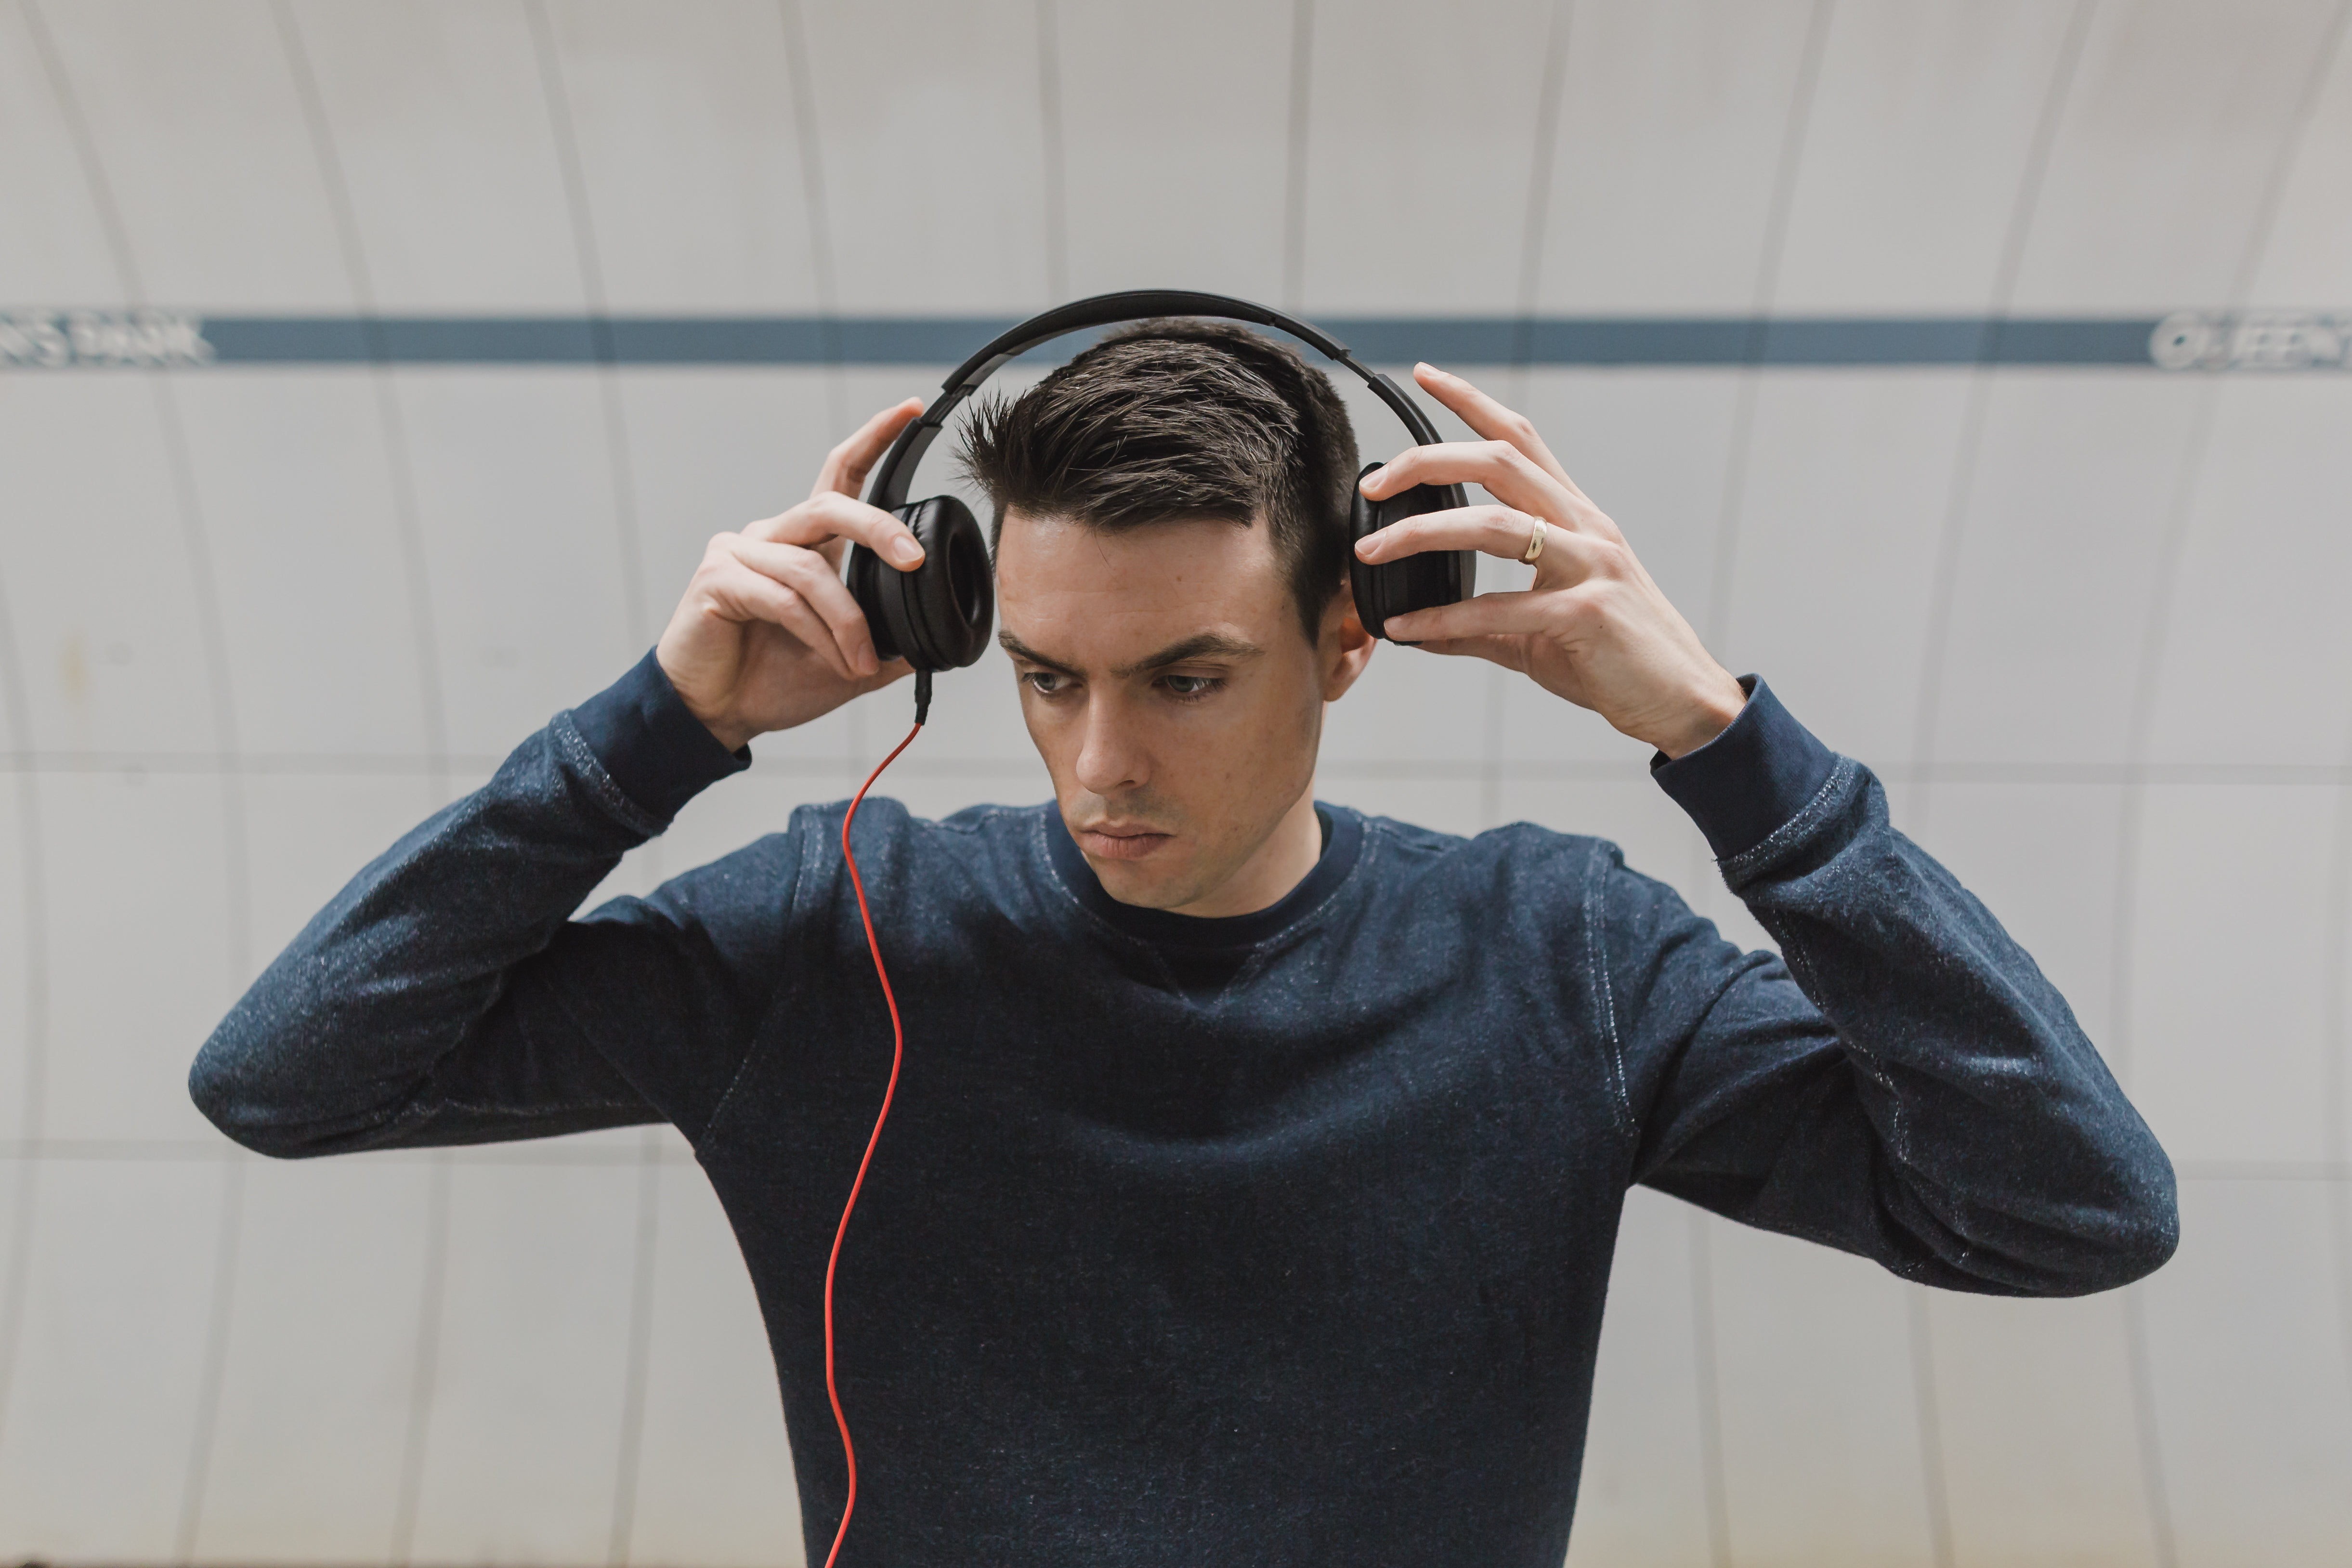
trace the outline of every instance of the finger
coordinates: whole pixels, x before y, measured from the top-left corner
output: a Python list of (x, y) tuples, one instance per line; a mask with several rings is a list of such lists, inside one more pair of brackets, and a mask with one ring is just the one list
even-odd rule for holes
[(1505, 405), (1462, 377), (1423, 362), (1414, 367), (1415, 382), (1463, 419), (1464, 423), (1484, 438), (1509, 443), (1561, 483), (1573, 489), (1573, 483), (1527, 417)]
[(1499, 558), (1522, 561), (1537, 528), (1543, 529), (1544, 545), (1538, 559), (1538, 573), (1552, 586), (1584, 577), (1596, 568), (1606, 545), (1512, 508), (1486, 504), (1408, 517), (1367, 535), (1355, 545), (1358, 559), (1373, 565), (1434, 550), (1472, 550)]
[(855, 495), (862, 490), (867, 473), (908, 424), (921, 413), (924, 405), (919, 398), (911, 397), (875, 414), (856, 431), (829, 452), (812, 493), (813, 498), (830, 491)]
[(1360, 483), (1363, 495), (1374, 500), (1383, 500), (1415, 485), (1475, 482), (1504, 503), (1571, 527), (1576, 525), (1575, 512), (1580, 497), (1549, 472), (1507, 442), (1490, 440), (1409, 447)]
[(1412, 646), (1421, 650), (1438, 654), (1483, 658), (1520, 673), (1526, 673), (1525, 657), (1526, 640), (1521, 637), (1489, 634), (1475, 636), (1416, 641)]
[(818, 493), (778, 516), (748, 525), (741, 532), (747, 537), (812, 548), (836, 538), (849, 539), (874, 551), (883, 561), (902, 571), (911, 570), (923, 560), (923, 549), (905, 522), (892, 513), (838, 491)]
[(732, 561), (706, 584), (706, 591), (721, 614), (739, 621), (761, 620), (782, 627), (823, 659), (835, 674), (843, 680), (856, 680), (861, 673), (851, 669), (827, 626), (797, 592), (738, 561)]
[(1550, 630), (1557, 615), (1547, 602), (1555, 595), (1546, 591), (1522, 590), (1485, 594), (1467, 600), (1387, 617), (1382, 630), (1390, 638), (1424, 644), (1475, 637), (1517, 636)]
[(824, 624), (847, 668), (859, 677), (875, 672), (879, 667), (869, 626), (855, 597), (822, 555), (800, 547), (737, 536), (730, 546), (738, 561), (794, 591)]

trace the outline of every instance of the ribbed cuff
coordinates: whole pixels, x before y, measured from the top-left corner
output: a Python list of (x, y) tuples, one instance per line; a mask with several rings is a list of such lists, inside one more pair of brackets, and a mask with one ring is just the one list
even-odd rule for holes
[(1759, 844), (1803, 808), (1827, 781), (1836, 763), (1835, 755), (1787, 711), (1759, 676), (1738, 678), (1748, 699), (1732, 723), (1707, 743), (1675, 760), (1655, 752), (1651, 764), (1652, 776), (1696, 821), (1719, 860), (1727, 860)]
[(667, 824), (685, 804), (711, 784), (751, 766), (749, 745), (730, 752), (688, 708), (650, 649), (618, 680), (572, 710), (572, 721), (614, 783), (645, 812)]

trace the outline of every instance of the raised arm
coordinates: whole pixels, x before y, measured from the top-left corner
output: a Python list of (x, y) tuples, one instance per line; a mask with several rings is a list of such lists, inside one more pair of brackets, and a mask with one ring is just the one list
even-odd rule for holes
[(748, 765), (751, 736), (803, 723), (908, 672), (904, 663), (878, 664), (861, 614), (834, 573), (843, 542), (855, 538), (904, 568), (919, 562), (920, 550), (899, 520), (856, 500), (867, 468), (920, 405), (886, 409), (832, 454), (809, 499), (777, 516), (715, 537), (660, 641), (625, 677), (519, 745), (488, 784), (428, 818), (363, 868), (263, 973), (201, 1048), (189, 1075), (194, 1101), (223, 1131), (251, 1148), (278, 1155), (529, 1137), (665, 1119), (698, 1133), (759, 1021), (781, 931), (761, 904), (790, 883), (792, 841), (778, 836), (666, 885), (650, 899), (615, 899), (581, 921), (570, 917), (627, 850), (658, 833), (699, 789)]
[(1727, 879), (1786, 954), (1740, 953), (1663, 885), (1612, 866), (1601, 906), (1611, 971), (1610, 1013), (1623, 1034), (1635, 1149), (1631, 1175), (1735, 1218), (1874, 1257), (1906, 1276), (1955, 1288), (2034, 1293), (2084, 1292), (2137, 1279), (2168, 1258), (2178, 1235), (2171, 1167), (2053, 986), (1978, 900), (1888, 821), (1884, 792), (1864, 768), (1828, 752), (1758, 684), (1751, 690), (1725, 672), (1643, 569), (1617, 525), (1576, 486), (1528, 423), (1461, 379), (1423, 365), (1416, 378), (1485, 440), (1412, 447), (1361, 482), (1375, 500), (1418, 482), (1476, 481), (1495, 502), (1409, 518), (1360, 542), (1363, 559), (1387, 562), (1419, 551), (1469, 548), (1537, 563), (1534, 585), (1389, 619), (1388, 630), (1440, 653), (1479, 655), (1512, 668), (1658, 749), (1653, 770), (1707, 834)]
[(1904, 1277), (1949, 1288), (2016, 1294), (2076, 1294), (2126, 1283), (2163, 1263), (2178, 1240), (2173, 1172), (2057, 990), (1989, 911), (1938, 863), (1890, 825), (1884, 790), (1864, 767), (1822, 749), (1759, 684), (1738, 721), (1710, 745), (1655, 771), (1711, 838), (1727, 881), (1779, 943), (1786, 960), (1738, 951), (1661, 884), (1616, 868), (1604, 900), (1612, 984), (1640, 1115), (1633, 1177), (1732, 1218), (1869, 1256)]

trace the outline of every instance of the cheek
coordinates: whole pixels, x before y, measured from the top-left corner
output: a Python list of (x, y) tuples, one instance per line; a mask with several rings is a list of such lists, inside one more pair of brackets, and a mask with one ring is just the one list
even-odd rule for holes
[(1067, 715), (1024, 689), (1021, 698), (1022, 716), (1032, 742), (1057, 785), (1075, 764), (1080, 727), (1068, 721)]

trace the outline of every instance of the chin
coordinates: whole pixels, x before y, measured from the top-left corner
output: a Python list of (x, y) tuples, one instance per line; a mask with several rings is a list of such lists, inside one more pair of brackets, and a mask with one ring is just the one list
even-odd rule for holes
[(1149, 865), (1129, 861), (1106, 859), (1090, 855), (1087, 858), (1107, 893), (1120, 902), (1150, 909), (1169, 910), (1195, 901), (1198, 897), (1185, 867)]

